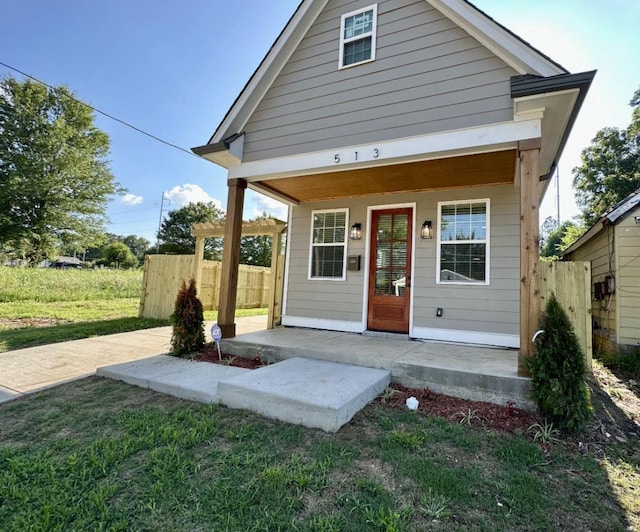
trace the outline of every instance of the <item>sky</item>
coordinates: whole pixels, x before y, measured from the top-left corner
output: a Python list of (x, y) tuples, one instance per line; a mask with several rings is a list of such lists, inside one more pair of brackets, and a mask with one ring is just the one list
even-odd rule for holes
[[(227, 204), (226, 170), (184, 151), (206, 143), (297, 7), (299, 0), (165, 0), (161, 2), (146, 0), (3, 0), (1, 6), (0, 61), (52, 85), (67, 85), (82, 101), (183, 149), (170, 147), (98, 114), (95, 124), (111, 137), (110, 165), (115, 178), (128, 192), (109, 201), (107, 230), (116, 234), (142, 236), (154, 244), (161, 216), (192, 201), (212, 201), (224, 210)], [(476, 6), (573, 73), (597, 69), (598, 72), (559, 163), (561, 220), (569, 219), (579, 213), (571, 186), (573, 168), (580, 164), (580, 154), (601, 127), (627, 127), (631, 118), (630, 98), (640, 85), (640, 0), (473, 0)], [(286, 220), (286, 208), (277, 202), (248, 190), (245, 202), (245, 220), (266, 212)], [(541, 221), (556, 214), (555, 186), (551, 186), (541, 207)], [(0, 65), (0, 77), (11, 75), (22, 80), (21, 74)]]

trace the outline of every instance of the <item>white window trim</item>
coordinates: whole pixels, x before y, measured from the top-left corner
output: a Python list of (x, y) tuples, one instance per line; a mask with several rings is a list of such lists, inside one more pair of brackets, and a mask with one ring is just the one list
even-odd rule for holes
[[(311, 214), (310, 227), (309, 263), (308, 268), (308, 280), (313, 281), (346, 281), (347, 255), (347, 251), (349, 224), (349, 208), (336, 208), (334, 209), (330, 209), (312, 210)], [(341, 212), (345, 212), (345, 233), (343, 246), (344, 246), (342, 277), (313, 277), (312, 274), (313, 250), (314, 246), (313, 239), (313, 234), (314, 226), (313, 222), (315, 214), (323, 213), (327, 213), (329, 212), (336, 213)], [(333, 246), (340, 245), (337, 243), (333, 243), (329, 244), (316, 244), (316, 246)]]
[[(490, 209), (490, 198), (483, 198), (481, 199), (473, 199), (453, 201), (438, 202), (437, 223), (437, 232), (438, 236), (437, 241), (436, 274), (436, 284), (449, 285), (482, 286), (486, 286), (490, 285), (490, 228), (491, 224)], [(486, 243), (486, 249), (485, 276), (485, 281), (443, 281), (440, 279), (441, 273), (441, 251), (442, 247), (441, 232), (441, 211), (443, 206), (463, 204), (469, 204), (472, 203), (485, 203), (486, 207), (486, 238), (481, 240), (470, 240), (464, 242), (469, 244), (480, 243)]]
[[(367, 7), (342, 15), (341, 19), (340, 30), (339, 64), (339, 69), (349, 68), (355, 66), (364, 64), (375, 60), (376, 52), (377, 26), (377, 4), (374, 4)], [(370, 34), (364, 34), (348, 39), (344, 39), (344, 34), (345, 20), (350, 17), (354, 16), (371, 10), (373, 13), (372, 30)], [(347, 43), (363, 39), (371, 35), (371, 57), (363, 61), (346, 65), (343, 64), (344, 58), (344, 47)]]

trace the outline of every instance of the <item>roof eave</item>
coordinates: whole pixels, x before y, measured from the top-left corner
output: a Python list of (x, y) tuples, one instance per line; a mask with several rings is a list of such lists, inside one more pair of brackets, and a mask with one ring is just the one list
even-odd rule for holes
[(554, 173), (558, 163), (579, 112), (596, 73), (596, 70), (573, 74), (564, 74), (548, 77), (524, 76), (516, 76), (511, 79), (511, 97), (514, 99), (572, 90), (577, 90), (578, 94), (559, 142), (548, 172), (541, 176), (541, 180), (549, 180)]

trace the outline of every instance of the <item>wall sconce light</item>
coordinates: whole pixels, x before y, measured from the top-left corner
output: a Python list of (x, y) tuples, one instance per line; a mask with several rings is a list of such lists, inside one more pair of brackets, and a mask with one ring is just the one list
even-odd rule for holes
[(429, 219), (428, 221), (424, 221), (421, 228), (420, 237), (423, 239), (431, 239), (433, 235), (432, 234), (432, 223)]
[(640, 216), (634, 216), (636, 225), (640, 225)]
[(349, 233), (349, 238), (352, 240), (360, 240), (362, 237), (362, 228), (360, 223), (356, 223), (351, 226)]

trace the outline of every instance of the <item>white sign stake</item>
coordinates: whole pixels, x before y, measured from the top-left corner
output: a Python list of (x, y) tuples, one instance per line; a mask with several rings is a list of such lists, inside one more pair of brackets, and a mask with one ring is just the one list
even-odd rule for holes
[(216, 322), (211, 328), (211, 334), (212, 338), (216, 345), (218, 353), (219, 359), (221, 362), (221, 355), (219, 343), (222, 338), (222, 333), (220, 327), (219, 327)]

